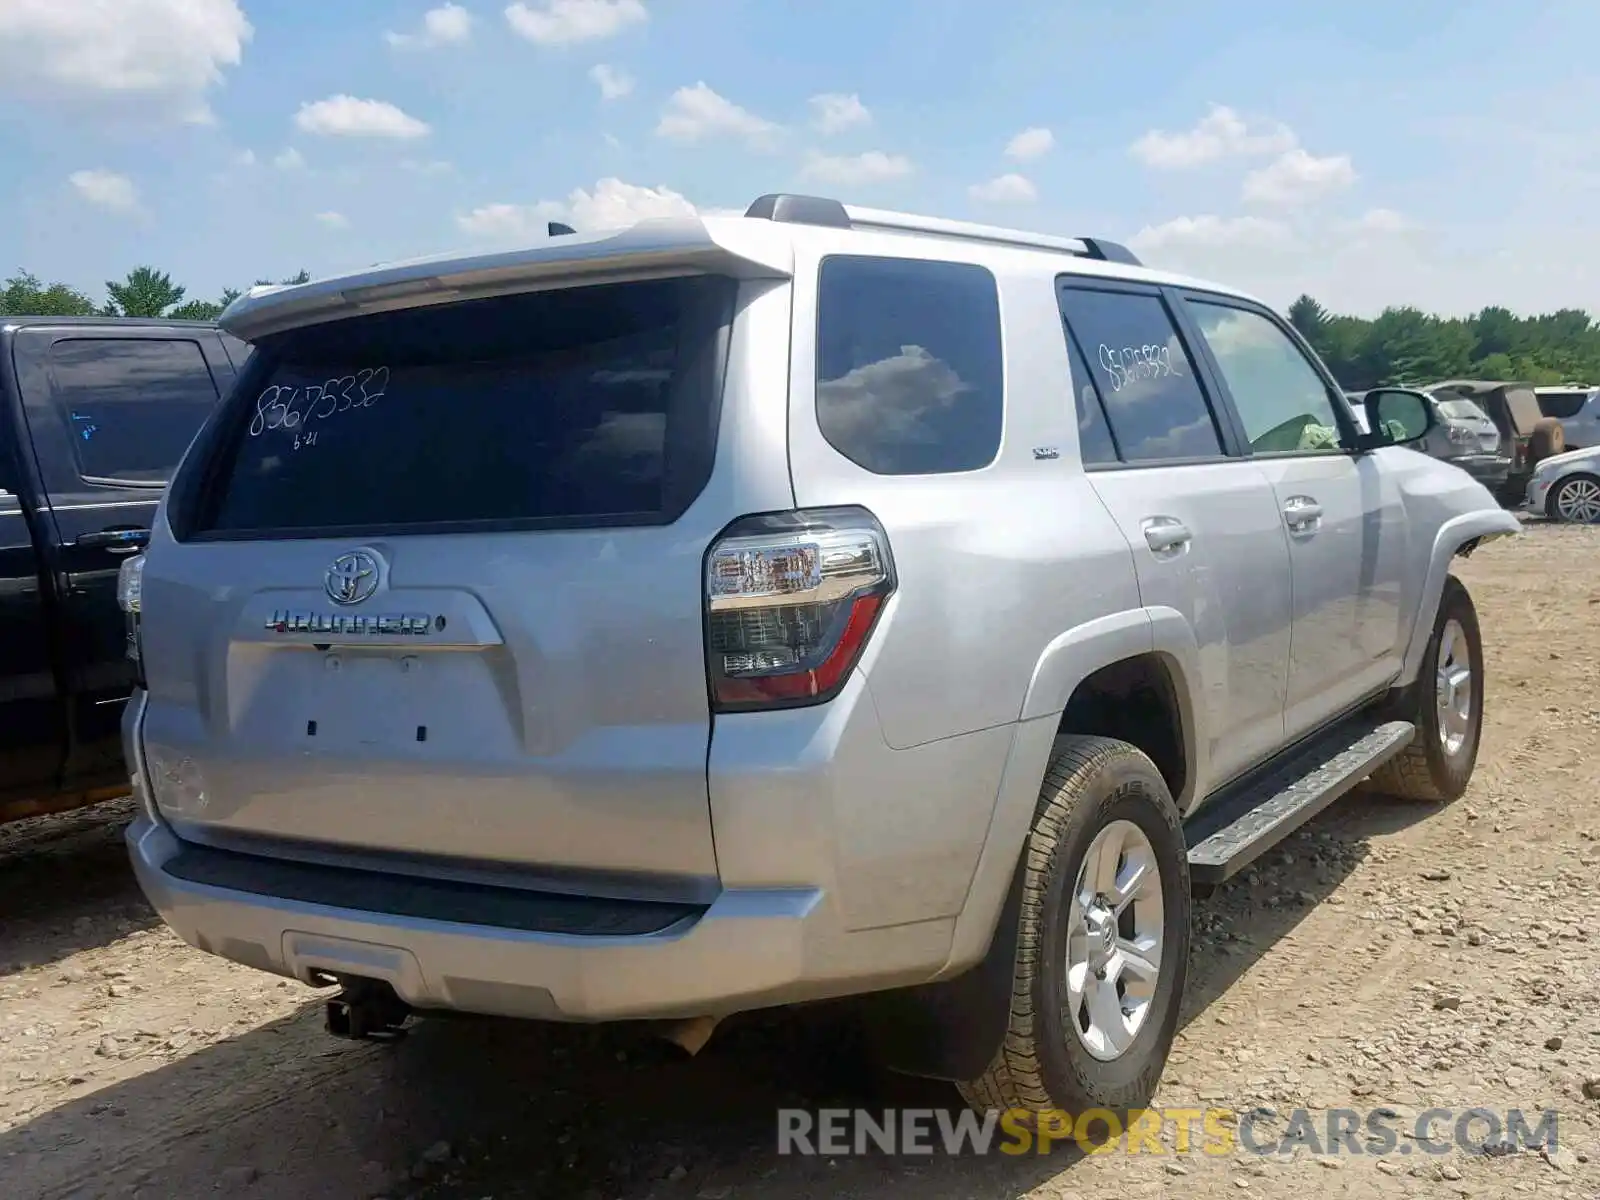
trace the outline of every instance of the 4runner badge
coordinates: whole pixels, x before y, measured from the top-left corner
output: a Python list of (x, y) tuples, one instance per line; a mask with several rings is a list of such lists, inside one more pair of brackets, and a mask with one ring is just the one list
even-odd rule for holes
[(359, 604), (370, 598), (377, 590), (380, 580), (379, 562), (370, 551), (357, 550), (340, 555), (326, 572), (325, 583), (327, 594), (334, 603), (344, 606)]

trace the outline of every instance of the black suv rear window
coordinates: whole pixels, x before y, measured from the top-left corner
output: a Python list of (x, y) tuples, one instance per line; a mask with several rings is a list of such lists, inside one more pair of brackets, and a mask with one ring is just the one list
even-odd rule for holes
[(692, 278), (569, 288), (378, 314), (319, 325), (265, 339), (233, 400), (229, 429), (203, 491), (195, 531), (222, 534), (368, 532), (416, 527), (659, 524), (678, 517), (708, 479), (716, 431), (724, 328), (731, 312), (733, 280)]

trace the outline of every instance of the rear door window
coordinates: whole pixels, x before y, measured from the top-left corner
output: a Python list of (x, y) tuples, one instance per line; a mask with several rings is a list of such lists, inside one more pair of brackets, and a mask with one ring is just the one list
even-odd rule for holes
[(52, 343), (49, 360), (53, 396), (67, 425), (79, 473), (88, 482), (158, 484), (166, 482), (201, 426), (218, 401), (218, 393), (200, 344), (194, 340), (150, 338), (63, 338)]
[(1220, 457), (1223, 453), (1221, 436), (1191, 360), (1162, 297), (1153, 293), (1062, 287), (1059, 294), (1061, 310), (1070, 331), (1081, 348), (1123, 461), (1130, 463)]
[(255, 346), (259, 361), (236, 391), (222, 450), (203, 493), (195, 532), (301, 534), (493, 525), (562, 527), (666, 523), (679, 515), (708, 479), (720, 402), (721, 334), (730, 315), (734, 281), (696, 277), (562, 289), (390, 312), (318, 325), (264, 339)]

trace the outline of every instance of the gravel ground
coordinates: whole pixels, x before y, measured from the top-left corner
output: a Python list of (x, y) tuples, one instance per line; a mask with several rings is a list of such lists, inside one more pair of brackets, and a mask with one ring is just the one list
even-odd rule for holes
[(125, 806), (0, 829), (0, 1190), (6, 1197), (197, 1196), (220, 1190), (262, 1200), (409, 1196), (429, 1200), (566, 1196), (595, 1200), (874, 1197), (926, 1200), (1123, 1196), (1600, 1196), (1600, 732), (1600, 530), (1531, 526), (1526, 537), (1489, 546), (1462, 567), (1484, 624), (1489, 673), (1486, 738), (1471, 792), (1443, 812), (1355, 794), (1201, 906), (1186, 1017), (1157, 1103), (1184, 1107), (1392, 1110), (1400, 1130), (1425, 1108), (1558, 1110), (1558, 1149), (1428, 1154), (1404, 1136), (1388, 1151), (1333, 1156), (1178, 1153), (1169, 1135), (1165, 1154), (795, 1158), (776, 1154), (775, 1107), (955, 1107), (946, 1087), (878, 1076), (863, 1065), (850, 1024), (834, 1012), (733, 1022), (693, 1061), (624, 1030), (563, 1030), (489, 1022), (427, 1022), (395, 1047), (339, 1043), (322, 1034), (316, 993), (195, 952), (160, 927), (131, 882), (119, 839)]

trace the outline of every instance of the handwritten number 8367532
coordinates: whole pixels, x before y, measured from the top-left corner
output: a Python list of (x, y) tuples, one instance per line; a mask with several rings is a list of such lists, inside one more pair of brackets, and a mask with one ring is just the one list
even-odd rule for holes
[(263, 390), (257, 398), (255, 410), (248, 427), (248, 436), (257, 437), (268, 431), (281, 429), (294, 435), (294, 449), (315, 444), (316, 431), (310, 428), (313, 422), (321, 422), (349, 410), (370, 407), (385, 393), (390, 375), (387, 365), (374, 368), (364, 368), (356, 373), (305, 386), (272, 385)]

